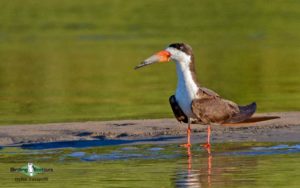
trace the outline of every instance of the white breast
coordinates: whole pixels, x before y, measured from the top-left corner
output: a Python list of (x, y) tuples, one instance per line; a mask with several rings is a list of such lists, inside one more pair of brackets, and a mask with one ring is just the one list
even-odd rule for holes
[(176, 67), (178, 79), (178, 82), (176, 91), (175, 96), (178, 103), (181, 108), (185, 114), (186, 115), (191, 118), (195, 118), (195, 117), (192, 111), (191, 106), (192, 101), (196, 98), (196, 95), (199, 89), (197, 85), (193, 80), (191, 72), (189, 68), (190, 59), (188, 59), (184, 62), (176, 62)]

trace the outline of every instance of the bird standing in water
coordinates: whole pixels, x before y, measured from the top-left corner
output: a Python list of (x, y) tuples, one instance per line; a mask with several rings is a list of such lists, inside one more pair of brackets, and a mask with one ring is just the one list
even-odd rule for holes
[(167, 62), (174, 61), (176, 64), (176, 69), (178, 80), (177, 87), (174, 95), (169, 98), (169, 101), (176, 119), (180, 122), (188, 123), (187, 134), (187, 143), (182, 146), (188, 147), (191, 146), (190, 136), (191, 134), (191, 129), (190, 124), (193, 119), (202, 124), (207, 124), (207, 143), (203, 146), (209, 149), (210, 145), (211, 124), (234, 123), (238, 123), (250, 118), (256, 110), (256, 103), (254, 102), (246, 106), (240, 106), (233, 102), (222, 98), (218, 94), (211, 90), (204, 87), (201, 87), (197, 79), (195, 70), (194, 57), (192, 49), (189, 45), (182, 43), (175, 43), (169, 45), (166, 49), (159, 52), (146, 59), (139, 65), (134, 68), (136, 69), (158, 62)]

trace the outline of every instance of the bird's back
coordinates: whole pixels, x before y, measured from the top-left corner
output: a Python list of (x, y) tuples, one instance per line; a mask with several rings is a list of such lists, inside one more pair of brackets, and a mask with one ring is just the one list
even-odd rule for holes
[(212, 123), (235, 123), (243, 121), (249, 118), (253, 115), (256, 110), (256, 105), (255, 103), (245, 106), (239, 106), (235, 103), (229, 100), (221, 98), (218, 94), (211, 90), (206, 88), (201, 87), (197, 94), (198, 98), (192, 101), (192, 110), (196, 117), (203, 122), (207, 124)]

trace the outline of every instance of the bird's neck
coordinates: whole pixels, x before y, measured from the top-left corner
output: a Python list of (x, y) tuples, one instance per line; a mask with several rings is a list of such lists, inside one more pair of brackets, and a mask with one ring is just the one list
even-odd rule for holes
[(176, 68), (178, 80), (176, 93), (180, 93), (186, 95), (185, 97), (192, 99), (196, 98), (196, 95), (198, 91), (200, 86), (197, 80), (193, 62), (193, 59), (191, 58), (187, 59), (184, 59), (180, 61), (176, 62)]

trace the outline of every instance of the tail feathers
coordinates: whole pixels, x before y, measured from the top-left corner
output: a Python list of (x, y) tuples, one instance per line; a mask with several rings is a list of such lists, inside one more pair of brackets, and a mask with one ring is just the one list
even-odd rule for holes
[(239, 113), (234, 115), (232, 118), (225, 122), (228, 123), (236, 123), (244, 121), (248, 119), (255, 113), (257, 106), (255, 102), (254, 102), (250, 104), (245, 106), (239, 106), (240, 113), (239, 111)]

